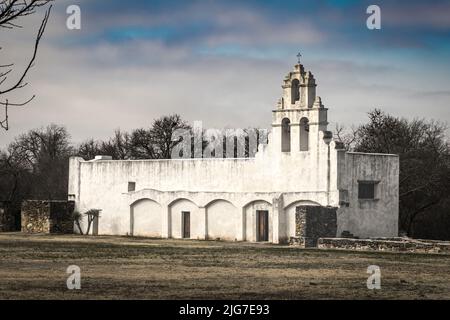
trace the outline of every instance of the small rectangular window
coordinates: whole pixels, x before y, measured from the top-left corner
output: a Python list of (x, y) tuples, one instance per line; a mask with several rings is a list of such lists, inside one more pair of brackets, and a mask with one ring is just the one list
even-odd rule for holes
[(134, 192), (136, 189), (136, 183), (134, 182), (128, 182), (128, 192)]
[(375, 200), (376, 198), (376, 189), (378, 182), (372, 181), (359, 181), (358, 186), (358, 198), (364, 200)]

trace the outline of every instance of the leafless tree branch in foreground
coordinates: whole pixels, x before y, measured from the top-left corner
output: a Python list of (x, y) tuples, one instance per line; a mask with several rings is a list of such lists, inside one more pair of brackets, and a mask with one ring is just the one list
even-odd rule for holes
[[(32, 101), (35, 97), (34, 95), (26, 100), (21, 102), (11, 103), (6, 97), (6, 95), (16, 90), (23, 88), (28, 84), (25, 80), (29, 71), (33, 66), (35, 62), (39, 45), (47, 25), (52, 7), (51, 4), (46, 11), (38, 31), (34, 44), (33, 53), (29, 61), (24, 70), (20, 71), (18, 77), (10, 83), (6, 80), (14, 74), (14, 63), (0, 64), (0, 104), (4, 109), (4, 114), (0, 121), (0, 129), (9, 130), (9, 117), (8, 113), (9, 107), (22, 107)], [(20, 18), (34, 14), (39, 7), (43, 7), (54, 0), (0, 0), (0, 30), (3, 28), (7, 29), (22, 28), (18, 21)], [(0, 45), (0, 50), (3, 48)]]

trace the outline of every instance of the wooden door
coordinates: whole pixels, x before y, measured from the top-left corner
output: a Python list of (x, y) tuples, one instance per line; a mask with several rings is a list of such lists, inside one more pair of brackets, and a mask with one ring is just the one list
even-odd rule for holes
[(269, 241), (269, 212), (267, 211), (257, 211), (257, 241), (260, 242), (265, 242)]

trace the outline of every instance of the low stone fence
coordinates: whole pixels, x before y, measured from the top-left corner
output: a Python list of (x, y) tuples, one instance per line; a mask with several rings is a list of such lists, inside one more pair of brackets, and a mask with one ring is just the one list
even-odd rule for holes
[(74, 208), (74, 203), (67, 201), (45, 201), (27, 200), (22, 203), (21, 218), (21, 226), (22, 232), (31, 233), (42, 233), (51, 234), (56, 233), (71, 234), (74, 230), (74, 222), (72, 216)]
[(373, 251), (396, 252), (425, 253), (433, 253), (450, 254), (450, 242), (446, 242), (423, 240), (417, 240), (405, 238), (397, 238), (359, 239), (324, 238), (318, 239), (318, 249), (337, 249), (359, 251)]

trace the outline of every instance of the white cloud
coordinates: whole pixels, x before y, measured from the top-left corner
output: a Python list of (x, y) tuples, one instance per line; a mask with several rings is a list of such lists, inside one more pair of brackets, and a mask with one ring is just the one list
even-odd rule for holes
[[(279, 59), (251, 59), (237, 56), (201, 55), (195, 50), (198, 44), (214, 47), (229, 43), (241, 45), (250, 50), (263, 45), (269, 49), (288, 44), (305, 43), (312, 45), (328, 38), (306, 22), (274, 24), (256, 12), (241, 12), (237, 15), (231, 9), (218, 15), (217, 30), (192, 44), (183, 42), (169, 45), (158, 41), (133, 41), (116, 44), (101, 41), (85, 46), (63, 46), (56, 40), (62, 37), (80, 37), (77, 33), (71, 33), (62, 26), (64, 15), (58, 14), (53, 18), (41, 47), (36, 65), (29, 75), (30, 86), (19, 92), (23, 98), (37, 93), (37, 99), (25, 108), (11, 110), (11, 132), (0, 132), (0, 146), (4, 145), (16, 135), (32, 128), (46, 125), (52, 122), (66, 125), (77, 143), (91, 137), (104, 138), (110, 136), (115, 128), (131, 129), (150, 125), (153, 119), (167, 114), (178, 113), (189, 121), (202, 120), (207, 127), (229, 127), (270, 126), (272, 110), (281, 93), (280, 83), (295, 61), (295, 51), (290, 61)], [(424, 71), (415, 69), (407, 70), (385, 59), (370, 63), (360, 63), (351, 57), (343, 57), (341, 61), (332, 60), (335, 53), (329, 51), (330, 60), (315, 59), (313, 54), (306, 59), (305, 66), (315, 74), (319, 85), (318, 92), (329, 109), (329, 121), (349, 124), (364, 121), (366, 112), (375, 107), (380, 107), (397, 115), (428, 117), (449, 121), (448, 104), (450, 98), (444, 94), (437, 97), (421, 93), (444, 91), (442, 78), (433, 78), (433, 70), (427, 70), (426, 83), (416, 80), (424, 76)], [(6, 48), (1, 54), (1, 61), (19, 61), (18, 66), (25, 62), (30, 53), (30, 42), (33, 38), (33, 33), (18, 30), (13, 37), (2, 38)], [(105, 27), (108, 21), (101, 20), (90, 24), (99, 30)], [(195, 9), (193, 14), (187, 17), (195, 19)], [(161, 15), (160, 21), (169, 18)]]

